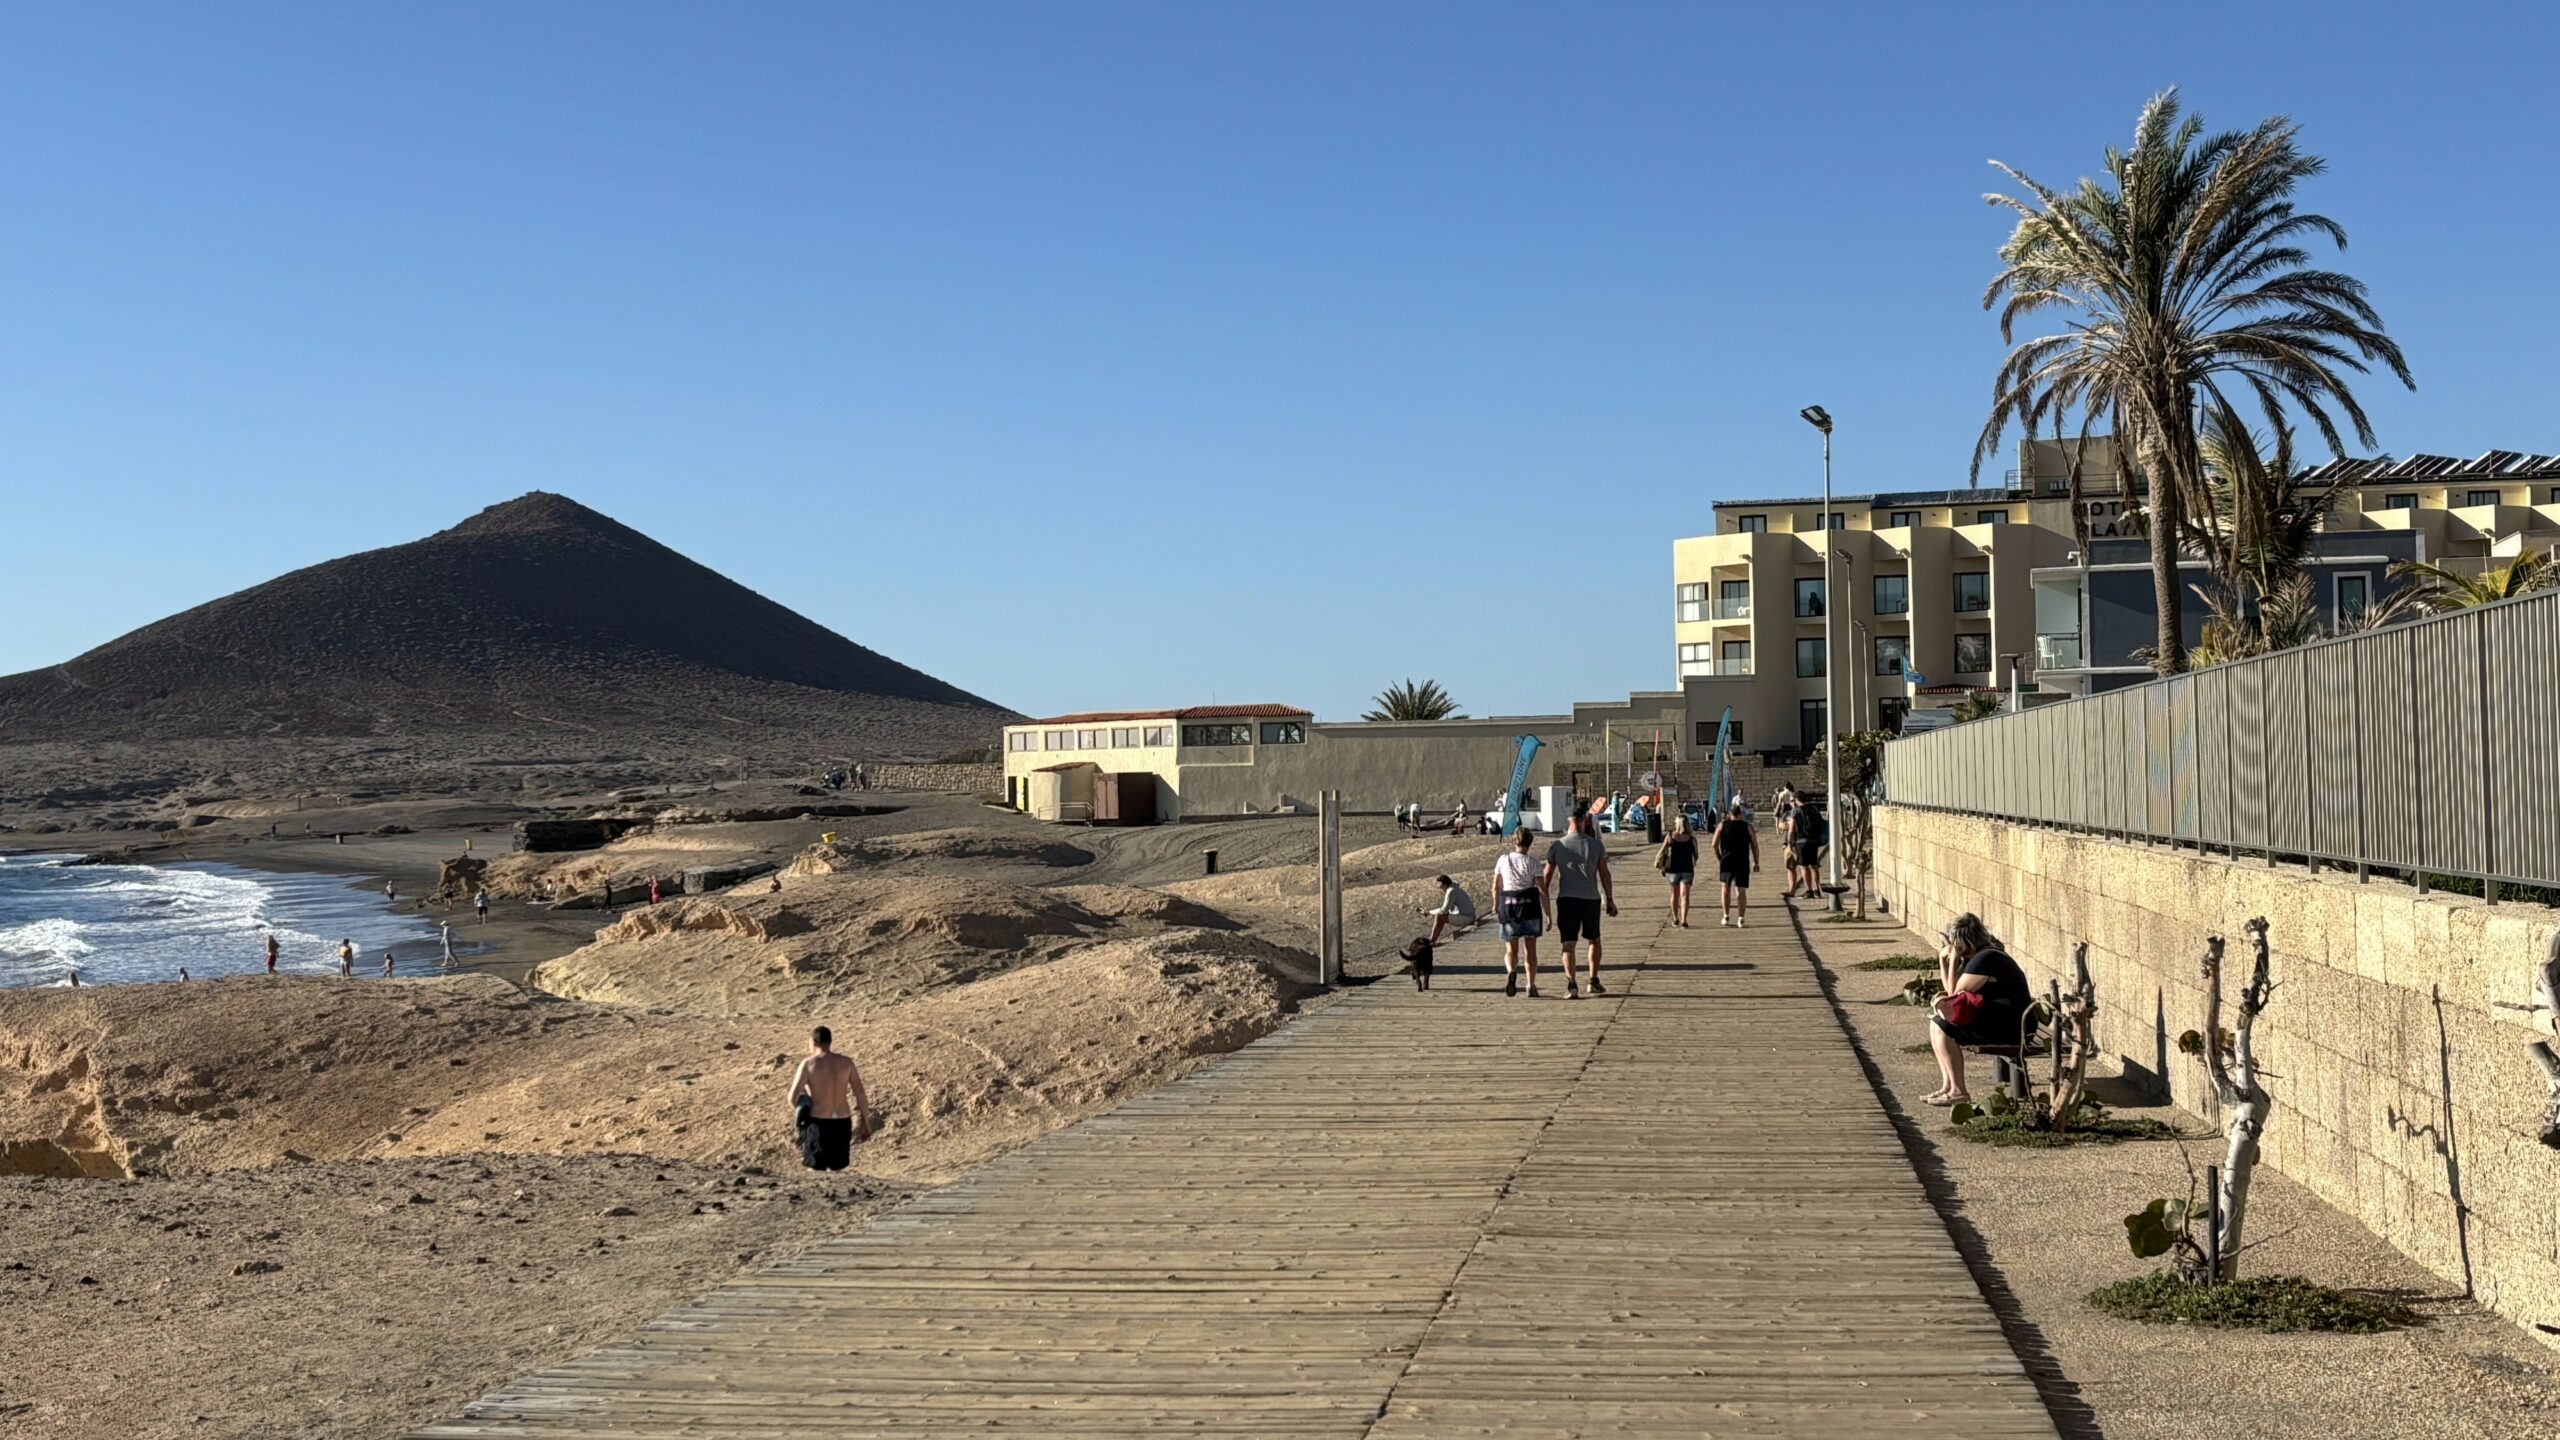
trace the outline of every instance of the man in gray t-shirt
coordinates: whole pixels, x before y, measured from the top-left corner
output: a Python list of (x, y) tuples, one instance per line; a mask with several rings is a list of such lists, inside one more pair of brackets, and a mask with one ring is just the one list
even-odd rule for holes
[(1573, 816), (1569, 833), (1554, 842), (1547, 853), (1542, 885), (1548, 886), (1563, 945), (1569, 999), (1582, 997), (1576, 981), (1574, 956), (1577, 939), (1587, 937), (1590, 943), (1588, 976), (1592, 995), (1606, 994), (1600, 978), (1602, 913), (1615, 915), (1614, 890), (1605, 846), (1588, 812)]

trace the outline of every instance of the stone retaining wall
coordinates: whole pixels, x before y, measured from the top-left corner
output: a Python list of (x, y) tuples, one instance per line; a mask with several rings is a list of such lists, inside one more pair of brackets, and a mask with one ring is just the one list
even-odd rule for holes
[[(1877, 886), (1911, 928), (1931, 938), (1950, 916), (1972, 910), (2008, 942), (2040, 991), (2068, 963), (2070, 943), (2086, 939), (2102, 1009), (2096, 1031), (2102, 1048), (2160, 1083), (2190, 1112), (2217, 1117), (2202, 1062), (2178, 1053), (2177, 1036), (2204, 1023), (2199, 961), (2208, 933), (2227, 938), (2226, 981), (2249, 965), (2244, 923), (2256, 915), (2269, 920), (2274, 995), (2256, 1031), (2273, 1106), (2263, 1158), (2441, 1276), (2527, 1326), (2560, 1326), (2560, 1154), (2535, 1138), (2547, 1091), (2521, 1044), (2535, 1036), (2527, 1013), (2492, 1005), (2532, 1003), (2532, 976), (2560, 914), (2544, 907), (2418, 893), (2404, 885), (2097, 838), (1887, 805), (1877, 811)], [(2095, 1216), (2092, 1236), (2112, 1231), (2112, 1216)]]
[(992, 799), (1004, 795), (1003, 771), (1000, 764), (907, 764), (869, 763), (867, 768), (870, 784), (875, 789), (952, 792), (976, 795)]

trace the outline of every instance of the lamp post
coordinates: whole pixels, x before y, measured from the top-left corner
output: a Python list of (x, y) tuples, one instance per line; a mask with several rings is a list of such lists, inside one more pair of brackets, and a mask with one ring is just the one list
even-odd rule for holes
[[(1839, 821), (1838, 793), (1836, 680), (1837, 668), (1833, 582), (1832, 503), (1831, 454), (1832, 419), (1824, 408), (1816, 404), (1802, 409), (1799, 416), (1821, 432), (1823, 439), (1823, 509), (1821, 517), (1824, 575), (1824, 639), (1826, 794), (1826, 818), (1834, 828)], [(1840, 904), (1839, 860), (1835, 829), (1834, 843), (1827, 848), (1827, 891), (1832, 909)]]

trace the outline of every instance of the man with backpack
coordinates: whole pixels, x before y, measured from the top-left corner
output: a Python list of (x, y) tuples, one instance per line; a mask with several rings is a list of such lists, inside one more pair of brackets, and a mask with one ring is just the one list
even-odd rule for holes
[(1792, 899), (1800, 892), (1809, 899), (1819, 893), (1820, 874), (1819, 865), (1827, 839), (1826, 817), (1823, 811), (1810, 804), (1798, 803), (1787, 827), (1787, 856), (1790, 884), (1788, 895)]

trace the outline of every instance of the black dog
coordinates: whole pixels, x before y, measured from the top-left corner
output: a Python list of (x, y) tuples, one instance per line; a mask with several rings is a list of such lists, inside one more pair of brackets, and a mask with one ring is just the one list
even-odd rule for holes
[(1418, 991), (1428, 991), (1434, 966), (1434, 946), (1427, 937), (1416, 937), (1400, 952), (1406, 961), (1405, 972), (1413, 976)]

